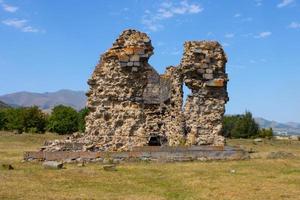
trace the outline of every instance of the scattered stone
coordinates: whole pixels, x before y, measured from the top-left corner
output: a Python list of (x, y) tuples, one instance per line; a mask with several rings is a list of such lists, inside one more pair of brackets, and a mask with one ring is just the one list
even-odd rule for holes
[(279, 152), (272, 152), (267, 155), (267, 159), (283, 159), (296, 158), (296, 157), (293, 153), (281, 151), (277, 151)]
[(14, 170), (14, 167), (10, 164), (2, 164), (2, 168), (5, 170)]
[(257, 138), (252, 141), (254, 142), (263, 142), (263, 139), (259, 138)]
[(63, 164), (62, 162), (52, 161), (46, 161), (42, 164), (45, 169), (61, 169), (63, 168)]
[(80, 167), (85, 167), (85, 162), (80, 162), (82, 163), (78, 163), (77, 166)]
[(104, 158), (102, 162), (104, 163), (102, 164), (113, 164), (114, 162), (112, 158)]
[(111, 164), (109, 165), (103, 165), (103, 169), (106, 171), (117, 171), (116, 166), (116, 165)]

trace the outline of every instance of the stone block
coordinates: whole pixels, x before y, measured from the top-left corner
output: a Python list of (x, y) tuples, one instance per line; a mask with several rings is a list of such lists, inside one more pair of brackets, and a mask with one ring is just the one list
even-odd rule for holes
[(46, 161), (42, 164), (45, 169), (61, 169), (63, 168), (63, 164), (62, 162), (52, 161)]
[(209, 80), (209, 79), (213, 79), (213, 74), (203, 74), (203, 78)]
[(128, 62), (129, 60), (129, 56), (124, 53), (121, 54), (120, 53), (118, 57), (120, 62)]
[(132, 65), (137, 66), (141, 66), (141, 63), (139, 62), (134, 62), (134, 64)]
[(224, 85), (224, 79), (212, 79), (214, 80), (207, 81), (205, 84), (205, 86), (212, 87), (223, 87)]
[(129, 62), (128, 61), (127, 66), (133, 66), (133, 62)]
[(136, 54), (135, 54), (130, 57), (130, 61), (134, 62), (138, 62), (140, 60), (140, 56)]
[(131, 55), (134, 54), (134, 49), (129, 47), (125, 48), (124, 47), (124, 51), (127, 55)]
[(137, 72), (138, 70), (138, 68), (136, 67), (132, 67), (132, 72)]

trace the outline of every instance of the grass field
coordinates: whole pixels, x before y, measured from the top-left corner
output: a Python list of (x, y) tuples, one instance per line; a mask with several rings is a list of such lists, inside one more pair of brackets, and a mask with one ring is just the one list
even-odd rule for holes
[[(213, 199), (244, 199), (262, 200), (273, 199), (300, 199), (300, 142), (274, 141), (268, 141), (258, 144), (253, 144), (252, 140), (231, 140), (227, 142), (231, 145), (241, 145), (245, 148), (253, 149), (258, 152), (252, 155), (253, 159), (242, 161), (222, 161), (175, 163), (128, 163), (117, 166), (118, 171), (112, 172), (104, 171), (99, 163), (88, 164), (84, 167), (79, 167), (75, 164), (67, 164), (64, 170), (44, 170), (39, 162), (21, 162), (23, 152), (29, 150), (36, 150), (47, 139), (52, 139), (62, 137), (54, 134), (36, 135), (29, 134), (15, 135), (10, 133), (0, 132), (0, 165), (7, 163), (14, 165), (15, 170), (7, 170), (0, 168), (0, 199), (56, 199), (118, 199), (123, 200), (152, 199), (185, 199), (190, 200)], [(272, 151), (282, 151), (291, 152), (297, 156), (296, 158), (282, 159), (266, 159), (266, 155)]]

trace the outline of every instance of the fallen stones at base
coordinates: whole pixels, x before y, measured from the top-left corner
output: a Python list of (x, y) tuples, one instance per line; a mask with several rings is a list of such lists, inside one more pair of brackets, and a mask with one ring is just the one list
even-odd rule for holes
[(268, 154), (266, 158), (269, 159), (285, 159), (296, 158), (296, 157), (293, 153), (281, 151), (277, 151), (279, 152), (272, 152)]
[(62, 162), (52, 161), (46, 161), (44, 162), (43, 162), (42, 166), (46, 169), (61, 169), (63, 168), (63, 164)]
[(55, 152), (26, 152), (24, 156), (24, 160), (35, 160), (58, 161), (62, 161), (67, 163), (78, 162), (101, 162), (104, 164), (118, 164), (123, 162), (140, 161), (167, 162), (199, 161), (216, 160), (234, 160), (249, 159), (249, 153), (241, 149), (232, 147), (196, 146), (190, 147), (141, 147), (129, 152), (69, 152), (65, 151)]

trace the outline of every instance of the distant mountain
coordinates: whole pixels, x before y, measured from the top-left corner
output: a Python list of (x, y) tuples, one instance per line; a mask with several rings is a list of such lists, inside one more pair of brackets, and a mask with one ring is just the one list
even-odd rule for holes
[(0, 102), (0, 108), (8, 108), (11, 107), (7, 104), (1, 101)]
[(64, 90), (60, 90), (56, 92), (37, 93), (27, 92), (19, 92), (0, 96), (0, 101), (2, 101), (7, 104), (25, 107), (32, 106), (36, 105), (37, 106), (43, 110), (50, 110), (57, 105), (61, 105), (60, 104), (73, 107), (77, 110), (79, 110), (85, 107), (86, 99), (85, 92), (81, 91)]
[(284, 134), (293, 135), (295, 134), (300, 135), (300, 123), (292, 122), (285, 123), (281, 123), (274, 121), (270, 121), (263, 118), (255, 118), (255, 121), (259, 124), (261, 128), (271, 128), (273, 129), (275, 133), (280, 134)]

